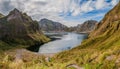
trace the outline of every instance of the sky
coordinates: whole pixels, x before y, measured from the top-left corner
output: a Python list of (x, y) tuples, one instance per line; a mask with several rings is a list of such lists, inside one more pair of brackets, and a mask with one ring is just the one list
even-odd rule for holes
[(82, 23), (87, 20), (95, 20), (100, 21), (108, 11), (112, 9), (119, 1), (120, 0), (0, 0), (0, 13), (4, 14), (5, 15), (6, 15), (12, 10), (15, 8), (19, 9), (20, 11), (25, 12), (35, 20), (39, 21), (44, 18), (46, 18), (54, 21), (59, 22), (65, 25), (70, 26), (75, 26)]

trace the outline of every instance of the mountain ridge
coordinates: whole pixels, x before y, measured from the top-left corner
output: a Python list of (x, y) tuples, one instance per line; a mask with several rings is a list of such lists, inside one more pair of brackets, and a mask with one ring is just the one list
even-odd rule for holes
[(55, 22), (51, 20), (44, 18), (45, 19), (41, 19), (39, 22), (39, 23), (41, 30), (46, 31), (54, 31), (59, 32), (62, 31), (60, 32), (64, 31), (63, 32), (67, 30), (68, 27), (58, 22)]
[[(7, 55), (4, 60), (3, 59), (0, 66), (3, 67), (14, 68), (18, 69), (18, 67), (25, 69), (26, 68), (30, 69), (35, 68), (44, 69), (42, 68), (47, 69), (53, 68), (56, 69), (72, 69), (76, 68), (80, 69), (119, 69), (120, 67), (120, 1), (116, 6), (107, 13), (104, 17), (97, 25), (94, 30), (90, 33), (89, 37), (80, 44), (82, 45), (77, 46), (77, 47), (70, 50), (67, 50), (59, 53), (52, 57), (46, 57), (40, 56), (39, 58), (35, 58), (38, 56), (32, 55), (32, 57), (28, 57), (32, 54), (28, 54), (27, 52), (27, 56), (23, 56), (26, 58), (21, 60), (20, 59), (19, 63), (14, 62), (14, 57), (12, 58)], [(33, 36), (34, 31), (32, 31), (33, 29), (31, 30), (27, 30), (32, 32), (30, 32)], [(36, 39), (38, 37), (37, 35)], [(6, 23), (5, 21), (4, 23)], [(1, 24), (0, 26), (1, 28)], [(35, 29), (36, 31), (36, 28)]]
[(37, 21), (33, 21), (32, 18), (25, 13), (20, 12), (19, 10), (15, 8), (15, 9), (10, 12), (7, 16), (0, 18), (0, 30), (1, 28), (0, 33), (0, 39), (5, 41), (14, 40), (16, 41), (17, 38), (17, 40), (21, 39), (27, 41), (25, 40), (29, 40), (42, 43), (47, 42), (49, 39), (43, 35), (43, 34), (39, 28), (39, 25)]
[(96, 25), (97, 25), (97, 21), (93, 20), (88, 20), (84, 22), (85, 23), (79, 24), (76, 28), (77, 32), (80, 32), (83, 33), (81, 32), (85, 33), (89, 33), (94, 30)]

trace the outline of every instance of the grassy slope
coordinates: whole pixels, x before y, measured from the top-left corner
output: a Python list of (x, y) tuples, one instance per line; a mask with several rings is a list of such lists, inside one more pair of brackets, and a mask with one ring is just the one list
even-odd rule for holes
[[(21, 22), (19, 18), (16, 18), (14, 21), (14, 19), (8, 22), (6, 18), (10, 16), (9, 15), (0, 19), (1, 23), (0, 22), (1, 26), (0, 24), (1, 27), (1, 31), (0, 32), (3, 32), (0, 35), (1, 36), (5, 34), (3, 33), (9, 33), (9, 36), (6, 37), (5, 35), (3, 39), (2, 37), (0, 40), (0, 69), (2, 68), (9, 69), (9, 68), (6, 68), (7, 67), (5, 66), (9, 67), (9, 66), (10, 65), (5, 63), (9, 63), (11, 64), (12, 62), (4, 62), (4, 58), (5, 60), (6, 61), (10, 60), (8, 59), (10, 58), (6, 59), (6, 56), (7, 58), (9, 54), (10, 56), (9, 52), (11, 52), (15, 50), (28, 47), (33, 45), (40, 44), (44, 43), (49, 41), (50, 39), (45, 36), (39, 29), (39, 26), (37, 22), (32, 20), (30, 17), (24, 14), (25, 15), (22, 15), (22, 13), (17, 10), (18, 13), (21, 14), (20, 16), (23, 16), (23, 21), (24, 20), (26, 19), (26, 20), (25, 24), (24, 22)], [(23, 30), (22, 31), (18, 33), (19, 29)], [(9, 32), (7, 32), (3, 30), (7, 30)], [(13, 56), (15, 55), (11, 56), (13, 58), (16, 56)], [(14, 13), (10, 14), (13, 15), (14, 15)], [(2, 28), (3, 26), (6, 28)], [(14, 12), (16, 11), (11, 11)], [(12, 37), (11, 35), (12, 33)], [(32, 56), (31, 58), (33, 58)], [(10, 59), (11, 61), (11, 58)]]
[[(39, 25), (37, 21), (33, 21), (26, 13), (23, 13), (16, 9), (15, 9), (8, 14), (8, 15), (3, 17), (1, 13), (0, 16), (1, 17), (3, 18), (0, 18), (0, 30), (1, 28), (0, 33), (0, 41), (1, 39), (0, 44), (0, 51), (4, 51), (5, 49), (7, 50), (11, 48), (12, 48), (16, 47), (15, 48), (22, 45), (22, 47), (24, 46), (28, 46), (35, 45), (37, 43), (41, 44), (49, 41), (50, 39), (45, 36), (41, 31), (39, 28)], [(16, 18), (11, 17), (14, 15)], [(10, 20), (8, 19), (11, 18)]]
[(73, 49), (69, 51), (67, 51), (60, 53), (54, 57), (55, 61), (56, 62), (65, 63), (69, 63), (67, 62), (78, 64), (80, 66), (88, 67), (88, 69), (95, 69), (99, 67), (101, 69), (118, 69), (116, 68), (120, 67), (120, 60), (119, 63), (117, 63), (120, 57), (120, 34), (119, 36), (120, 32), (120, 12), (119, 14), (120, 8), (119, 10), (120, 6), (120, 2), (115, 8), (106, 14), (106, 15), (100, 23), (96, 29), (96, 30), (91, 33), (89, 39), (83, 41), (82, 45), (78, 46), (78, 47)]
[(0, 18), (4, 17), (4, 15), (0, 13)]
[[(86, 40), (83, 41), (82, 45), (79, 46), (71, 50), (62, 52), (56, 55), (52, 58), (51, 57), (50, 62), (42, 61), (40, 62), (36, 62), (35, 60), (37, 59), (34, 59), (26, 63), (27, 62), (22, 63), (17, 65), (16, 63), (12, 65), (9, 63), (15, 63), (7, 59), (6, 65), (6, 66), (14, 68), (20, 66), (18, 67), (23, 67), (19, 69), (23, 69), (55, 69), (76, 69), (72, 67), (66, 68), (67, 65), (71, 64), (75, 64), (86, 69), (118, 69), (120, 66), (120, 34), (120, 21), (119, 10), (120, 4), (119, 4), (108, 13), (98, 26), (95, 31), (94, 31), (90, 34), (90, 38)], [(1, 62), (5, 62), (6, 60), (4, 60)], [(44, 60), (44, 58), (42, 59), (43, 60)], [(36, 61), (39, 61), (40, 59), (39, 60)], [(119, 16), (116, 16), (117, 15)]]
[[(91, 69), (94, 69), (98, 66), (96, 65), (101, 65), (97, 67), (101, 67), (101, 69), (112, 69), (116, 68), (115, 69), (120, 66), (119, 62), (118, 64), (115, 64), (117, 60), (118, 61), (120, 57), (119, 53), (120, 55), (120, 38), (119, 31), (120, 33), (120, 29), (119, 27), (117, 31), (114, 30), (115, 29), (118, 24), (120, 24), (119, 20), (118, 22), (112, 23), (113, 24), (112, 26), (110, 29), (112, 29), (105, 32), (105, 33), (99, 36), (92, 38), (90, 38), (86, 40), (81, 44), (83, 45), (77, 46), (79, 47), (73, 49), (69, 51), (67, 51), (60, 53), (59, 54), (55, 56), (55, 62), (59, 62), (58, 61), (62, 63), (66, 63), (70, 62), (71, 64), (74, 63), (80, 66), (84, 66), (85, 67), (84, 65), (89, 64), (91, 68), (92, 66), (93, 68)], [(115, 56), (110, 58), (112, 59), (110, 61), (106, 60), (108, 56), (109, 57), (111, 56)], [(116, 27), (113, 29), (112, 27)], [(115, 34), (112, 34), (113, 33)]]

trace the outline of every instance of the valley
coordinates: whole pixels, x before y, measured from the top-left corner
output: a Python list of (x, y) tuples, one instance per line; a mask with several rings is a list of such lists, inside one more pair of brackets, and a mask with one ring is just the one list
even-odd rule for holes
[[(78, 13), (71, 14), (76, 11), (66, 11), (68, 14), (65, 15), (65, 11), (64, 13), (59, 13), (59, 17), (58, 21), (56, 15), (56, 19), (53, 14), (54, 13), (55, 14), (57, 10), (53, 11), (55, 12), (51, 12), (52, 16), (50, 16), (50, 15), (44, 18), (42, 18), (43, 14), (39, 15), (38, 14), (39, 13), (35, 12), (36, 14), (41, 17), (37, 20), (34, 20), (32, 14), (29, 16), (31, 12), (27, 13), (25, 11), (15, 8), (9, 12), (10, 13), (4, 15), (0, 12), (0, 69), (120, 69), (120, 1), (118, 1), (118, 3), (110, 10), (108, 12), (108, 8), (107, 8), (107, 12), (100, 21), (94, 20), (95, 19), (100, 18), (96, 16), (101, 16), (101, 14), (99, 14), (100, 8), (98, 11), (99, 6), (92, 12), (85, 12), (86, 16), (83, 17), (83, 19), (87, 19), (82, 21), (82, 15), (80, 15), (83, 11), (79, 14), (80, 18), (78, 21), (80, 20), (79, 24), (74, 26), (67, 25), (65, 25), (69, 23), (75, 25), (72, 23), (72, 19), (75, 19), (77, 22), (78, 16), (74, 16)], [(104, 1), (109, 7), (109, 9), (111, 5), (111, 1)], [(48, 4), (49, 3), (39, 2), (36, 3), (44, 5)], [(95, 1), (88, 1), (89, 3), (94, 2), (92, 4), (96, 3), (97, 0)], [(97, 13), (99, 15), (92, 16), (88, 15), (92, 15)], [(46, 10), (44, 10), (44, 12), (50, 10), (50, 8)], [(32, 6), (32, 9), (36, 7), (37, 6)], [(56, 8), (52, 7), (52, 11)], [(52, 18), (56, 20), (56, 21), (50, 19)], [(69, 21), (66, 23), (65, 19)], [(106, 8), (104, 8), (104, 12), (105, 10)], [(42, 11), (38, 11), (42, 13)], [(66, 17), (70, 17), (70, 19), (68, 18)], [(71, 7), (67, 8), (70, 9)], [(74, 7), (71, 8), (74, 9)], [(80, 10), (82, 10), (81, 7)], [(46, 14), (48, 15), (48, 12)]]

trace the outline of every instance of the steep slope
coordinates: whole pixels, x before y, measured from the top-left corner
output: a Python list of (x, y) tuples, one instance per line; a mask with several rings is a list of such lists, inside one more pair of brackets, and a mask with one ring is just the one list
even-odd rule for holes
[(58, 63), (58, 61), (62, 63), (67, 63), (74, 64), (85, 67), (85, 69), (100, 69), (98, 68), (103, 69), (119, 69), (120, 65), (120, 1), (112, 10), (107, 13), (103, 19), (102, 19), (93, 32), (90, 33), (89, 38), (83, 41), (81, 45), (71, 50), (60, 53), (57, 55), (56, 55), (55, 59)]
[(101, 20), (99, 24), (98, 24), (96, 28), (89, 36), (89, 39), (85, 42), (88, 43), (86, 44), (91, 43), (92, 46), (88, 45), (91, 47), (93, 47), (93, 45), (96, 49), (96, 47), (102, 49), (110, 48), (111, 47), (116, 45), (116, 43), (118, 47), (119, 46), (119, 42), (120, 40), (119, 39), (120, 35), (119, 37), (120, 32), (119, 34), (120, 30), (120, 2), (119, 4), (115, 6), (112, 10), (107, 13), (103, 19), (104, 20)]
[[(103, 19), (103, 21), (102, 19), (96, 28), (95, 32), (94, 30), (93, 33), (92, 32), (90, 36), (97, 36), (103, 34), (107, 31), (109, 31), (107, 30), (111, 31), (113, 29), (116, 33), (118, 31), (119, 25), (118, 26), (120, 19), (120, 2), (119, 4), (115, 6), (112, 10), (107, 13)], [(116, 27), (114, 26), (112, 25), (116, 25)], [(112, 34), (115, 32), (110, 33)], [(115, 28), (116, 28), (116, 29), (115, 30)], [(111, 30), (110, 30), (110, 29), (111, 29)]]
[(36, 42), (43, 43), (48, 41), (49, 39), (45, 37), (39, 29), (39, 25), (37, 21), (33, 21), (26, 13), (23, 13), (16, 9), (14, 9), (14, 10), (10, 12), (7, 16), (1, 18), (0, 21), (0, 40), (1, 40), (5, 42), (12, 43), (10, 42), (18, 43), (27, 44), (31, 45), (35, 43), (33, 42)]
[(67, 30), (67, 26), (64, 25), (58, 22), (55, 22), (51, 20), (45, 19), (41, 19), (39, 22), (39, 23), (41, 30), (46, 31), (57, 31), (55, 32), (62, 31), (66, 31)]
[(119, 19), (120, 13), (120, 1), (111, 11), (106, 14), (104, 18), (100, 22), (97, 26), (95, 30), (91, 33), (90, 34), (89, 38), (84, 41), (83, 42), (81, 45), (71, 50), (62, 52), (56, 55), (52, 58), (48, 58), (47, 61), (42, 59), (33, 60), (32, 62), (29, 62), (29, 64), (25, 63), (19, 63), (13, 64), (15, 63), (10, 63), (10, 59), (6, 61), (7, 60), (4, 60), (1, 66), (5, 66), (3, 67), (9, 66), (14, 68), (20, 66), (18, 67), (22, 67), (24, 69), (28, 68), (29, 69), (35, 68), (44, 69), (52, 69), (50, 68), (57, 69), (119, 69), (120, 67), (120, 17)]
[(94, 30), (97, 23), (97, 21), (93, 20), (89, 20), (87, 21), (86, 21), (82, 24), (81, 24), (76, 27), (77, 29), (76, 28), (77, 32), (85, 33), (89, 33)]
[(4, 17), (4, 15), (0, 13), (0, 18)]

